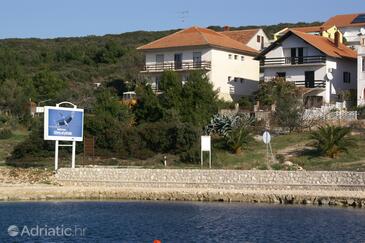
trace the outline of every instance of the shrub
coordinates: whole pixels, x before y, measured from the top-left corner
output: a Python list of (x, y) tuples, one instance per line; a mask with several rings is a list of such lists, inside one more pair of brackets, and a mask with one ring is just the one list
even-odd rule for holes
[(8, 128), (3, 128), (1, 129), (0, 130), (0, 139), (8, 139), (12, 137), (12, 131)]
[(185, 152), (181, 153), (179, 157), (181, 162), (188, 163), (196, 163), (200, 161), (201, 157), (201, 152), (199, 146), (195, 146), (189, 150)]
[(334, 158), (341, 152), (347, 152), (349, 146), (354, 146), (356, 145), (353, 140), (348, 137), (351, 131), (351, 128), (328, 125), (326, 126), (321, 126), (318, 130), (311, 133), (311, 138), (316, 140), (316, 147), (320, 153), (329, 157)]

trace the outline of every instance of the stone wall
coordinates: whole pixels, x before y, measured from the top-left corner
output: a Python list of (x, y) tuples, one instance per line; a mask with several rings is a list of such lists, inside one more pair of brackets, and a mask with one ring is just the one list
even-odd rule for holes
[(252, 171), (230, 170), (167, 169), (126, 169), (104, 168), (80, 168), (76, 169), (62, 168), (57, 171), (56, 178), (61, 185), (92, 186), (140, 187), (165, 188), (184, 188), (241, 189), (259, 188), (272, 189), (302, 189), (361, 190), (365, 190), (365, 173), (359, 172), (343, 172), (337, 171), (331, 172), (323, 171), (319, 172), (299, 171)]

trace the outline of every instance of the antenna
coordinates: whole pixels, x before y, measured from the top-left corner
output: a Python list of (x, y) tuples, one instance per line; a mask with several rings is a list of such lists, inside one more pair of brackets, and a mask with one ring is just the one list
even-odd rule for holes
[(187, 18), (189, 14), (189, 10), (185, 10), (177, 12), (179, 15), (179, 20), (183, 23), (185, 23)]

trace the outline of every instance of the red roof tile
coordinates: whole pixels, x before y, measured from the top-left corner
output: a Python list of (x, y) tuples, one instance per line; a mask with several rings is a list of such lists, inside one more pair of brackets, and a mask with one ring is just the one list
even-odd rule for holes
[(358, 12), (357, 14), (353, 14), (337, 15), (332, 17), (323, 24), (325, 25), (329, 25), (333, 26), (334, 25), (338, 27), (342, 27), (357, 26), (365, 26), (365, 23), (352, 23), (352, 22), (356, 17), (360, 15)]
[(196, 46), (211, 46), (225, 49), (232, 50), (244, 53), (251, 55), (257, 55), (258, 53), (255, 49), (251, 48), (240, 42), (232, 39), (222, 34), (212, 30), (193, 26), (195, 27), (193, 27), (179, 31), (175, 33), (152, 42), (138, 48), (136, 49), (143, 50), (149, 50), (171, 48), (185, 47)]
[(242, 43), (247, 44), (255, 35), (260, 29), (249, 29), (245, 30), (241, 30), (227, 31), (220, 32), (220, 33), (229, 37), (232, 39), (233, 39)]

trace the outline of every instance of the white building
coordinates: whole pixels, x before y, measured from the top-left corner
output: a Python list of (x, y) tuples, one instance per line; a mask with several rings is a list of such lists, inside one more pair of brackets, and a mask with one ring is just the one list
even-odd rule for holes
[(303, 87), (305, 94), (305, 102), (307, 106), (319, 106), (325, 103), (332, 103), (338, 100), (338, 96), (345, 90), (355, 92), (357, 85), (357, 70), (356, 63), (357, 53), (340, 42), (340, 34), (333, 40), (320, 36), (313, 35), (293, 30), (290, 30), (261, 53), (258, 57), (261, 61), (261, 66), (264, 70), (264, 77), (265, 81), (269, 81), (276, 77), (284, 77), (288, 82), (293, 82), (298, 86)]
[(365, 34), (365, 13), (361, 13), (363, 14), (353, 14), (337, 15), (331, 18), (322, 25), (327, 26), (331, 26), (335, 25), (342, 32), (345, 42), (346, 45), (357, 50), (360, 46), (360, 36)]
[(235, 30), (229, 30), (229, 27), (225, 27), (225, 31), (219, 33), (221, 33), (248, 46), (258, 51), (260, 51), (269, 46), (270, 42), (268, 37), (264, 31), (263, 29), (255, 29)]
[(358, 49), (358, 68), (357, 66), (358, 74), (357, 95), (358, 102), (358, 106), (365, 106), (365, 37), (363, 36), (362, 35), (361, 41), (361, 45)]
[(173, 70), (180, 74), (182, 82), (188, 81), (189, 73), (193, 70), (201, 70), (205, 72), (214, 86), (219, 92), (219, 97), (229, 101), (237, 99), (241, 96), (250, 95), (258, 89), (259, 71), (259, 62), (253, 58), (259, 53), (254, 49), (221, 33), (216, 32), (212, 30), (196, 27), (191, 27), (180, 31), (140, 47), (138, 49), (144, 52), (145, 56), (145, 66), (142, 72), (147, 78), (155, 90), (159, 90), (159, 83), (161, 75), (165, 70)]

